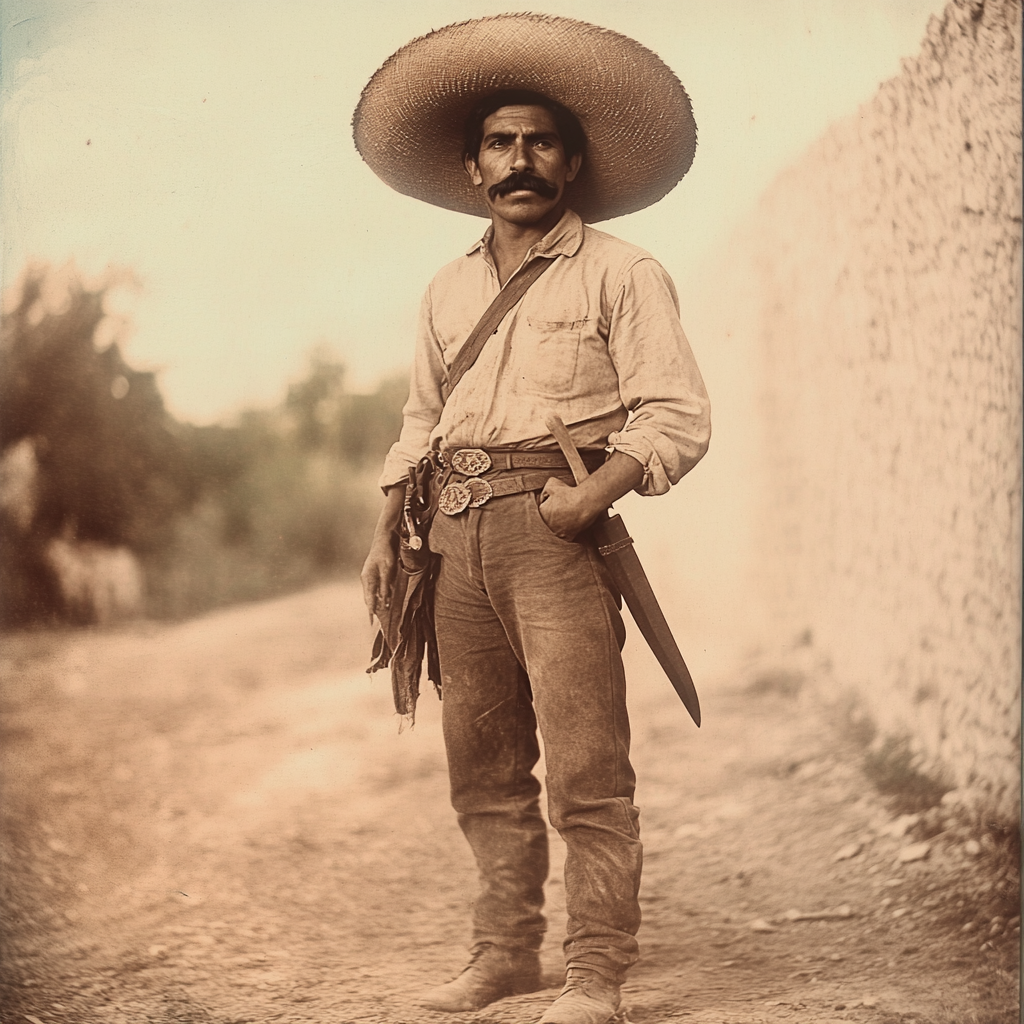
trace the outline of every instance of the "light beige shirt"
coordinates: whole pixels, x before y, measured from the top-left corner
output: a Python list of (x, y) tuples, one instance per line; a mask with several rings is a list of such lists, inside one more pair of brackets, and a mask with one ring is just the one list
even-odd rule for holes
[(553, 448), (557, 443), (543, 424), (552, 413), (562, 416), (577, 447), (610, 447), (636, 458), (645, 469), (639, 494), (663, 494), (702, 458), (710, 438), (709, 399), (679, 319), (677, 294), (667, 273), (646, 251), (583, 224), (576, 214), (568, 210), (556, 226), (529, 251), (523, 263), (540, 254), (556, 260), (504, 319), (445, 403), (440, 394), (446, 370), (501, 287), (489, 249), (491, 230), (462, 257), (442, 268), (428, 287), (421, 308), (410, 390), (400, 439), (390, 448), (379, 483), (383, 488), (407, 479), (407, 472), (439, 437), (443, 446)]

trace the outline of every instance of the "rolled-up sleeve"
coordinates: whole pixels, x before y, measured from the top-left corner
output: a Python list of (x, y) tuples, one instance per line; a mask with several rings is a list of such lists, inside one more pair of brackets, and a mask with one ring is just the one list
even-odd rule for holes
[(643, 495), (662, 494), (694, 467), (707, 451), (710, 438), (710, 404), (707, 391), (679, 319), (678, 299), (672, 280), (656, 260), (645, 256), (627, 266), (610, 315), (608, 343), (609, 352), (618, 376), (621, 400), (629, 415), (623, 428), (608, 435), (609, 446), (638, 460), (644, 468), (644, 479), (636, 490)]
[(410, 393), (403, 410), (403, 424), (398, 441), (393, 444), (387, 456), (378, 483), (384, 489), (407, 480), (409, 466), (415, 465), (429, 449), (431, 433), (439, 422), (444, 403), (441, 392), (441, 386), (445, 376), (445, 366), (441, 349), (433, 329), (432, 316), (432, 296), (429, 287), (421, 303), (418, 321), (415, 353), (410, 381)]

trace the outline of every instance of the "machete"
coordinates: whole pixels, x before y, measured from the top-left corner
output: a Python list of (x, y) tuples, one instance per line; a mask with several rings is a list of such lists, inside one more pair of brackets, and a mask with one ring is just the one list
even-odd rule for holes
[[(621, 594), (642, 634), (661, 665), (685, 707), (698, 727), (702, 724), (699, 702), (692, 678), (633, 546), (633, 542), (619, 514), (609, 516), (606, 512), (589, 527), (589, 534), (595, 541), (613, 582)], [(548, 418), (546, 423), (568, 462), (577, 484), (586, 479), (589, 474), (561, 418), (555, 415)]]

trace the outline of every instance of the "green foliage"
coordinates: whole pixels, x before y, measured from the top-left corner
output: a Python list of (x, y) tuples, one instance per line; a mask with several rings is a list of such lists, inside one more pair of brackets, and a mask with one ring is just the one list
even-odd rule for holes
[(177, 422), (166, 413), (154, 374), (135, 371), (124, 360), (116, 343), (98, 347), (107, 284), (89, 290), (74, 276), (37, 268), (27, 271), (17, 297), (4, 317), (0, 345), (0, 448), (6, 457), (27, 438), (35, 455), (30, 509), (18, 508), (9, 485), (0, 486), (0, 614), (6, 622), (25, 623), (69, 618), (46, 548), (56, 538), (130, 548), (145, 564), (148, 615), (182, 617), (224, 604), (282, 593), (358, 567), (368, 546), (381, 497), (373, 482), (384, 454), (398, 435), (407, 384), (401, 377), (383, 381), (372, 395), (347, 392), (344, 365), (323, 348), (313, 351), (305, 377), (291, 385), (280, 408), (247, 410), (231, 424), (199, 426)]
[(401, 410), (409, 386), (404, 378), (385, 379), (371, 395), (350, 394), (345, 387), (345, 367), (324, 348), (313, 351), (305, 376), (291, 385), (279, 409), (246, 411), (233, 426), (188, 427), (185, 436), (194, 475), (199, 482), (200, 499), (191, 512), (177, 523), (174, 542), (148, 562), (151, 614), (174, 617), (225, 604), (280, 594), (359, 567), (367, 551), (382, 497), (375, 484), (381, 461), (401, 428)]
[(223, 496), (207, 494), (177, 523), (174, 543), (146, 562), (150, 584), (150, 614), (157, 617), (179, 618), (214, 607), (281, 594), (358, 567), (369, 545), (379, 498), (370, 481), (341, 474), (336, 464), (322, 460), (297, 461), (287, 451), (261, 460), (225, 489)]
[(302, 450), (328, 452), (349, 465), (361, 467), (370, 463), (377, 464), (400, 432), (402, 421), (401, 410), (408, 391), (408, 379), (404, 376), (391, 377), (382, 382), (373, 394), (350, 394), (345, 389), (345, 368), (327, 349), (319, 348), (312, 351), (308, 372), (304, 379), (290, 386), (285, 403), (285, 410), (292, 424), (295, 442)]
[(72, 615), (71, 603), (46, 552), (55, 538), (151, 552), (169, 542), (174, 518), (194, 501), (197, 492), (177, 426), (166, 413), (153, 374), (136, 371), (126, 364), (116, 343), (99, 346), (97, 329), (105, 319), (104, 296), (109, 283), (89, 289), (72, 273), (33, 267), (25, 273), (0, 325), (0, 449), (5, 455), (0, 521), (0, 623), (13, 624), (58, 620)]
[(77, 278), (67, 278), (61, 301), (47, 303), (47, 270), (35, 267), (26, 274), (16, 305), (4, 318), (0, 340), (0, 448), (5, 450), (24, 438), (32, 438), (39, 469), (37, 504), (32, 530), (43, 538), (60, 535), (147, 550), (164, 542), (169, 521), (195, 498), (195, 488), (175, 425), (165, 411), (153, 373), (137, 372), (126, 364), (116, 343), (98, 349), (95, 343), (97, 328), (104, 318), (104, 287), (88, 291)]

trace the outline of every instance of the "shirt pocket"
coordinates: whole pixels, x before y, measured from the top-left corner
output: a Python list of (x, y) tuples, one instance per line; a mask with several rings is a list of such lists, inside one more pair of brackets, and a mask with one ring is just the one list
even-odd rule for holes
[(591, 322), (587, 319), (551, 321), (528, 317), (525, 325), (519, 326), (514, 343), (519, 349), (518, 365), (523, 387), (526, 392), (550, 399), (566, 399), (574, 397), (582, 334)]

